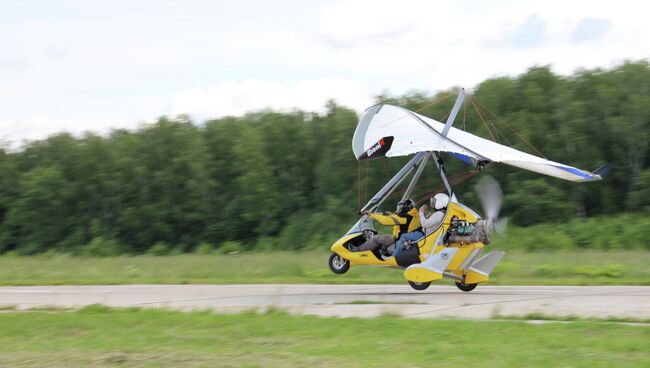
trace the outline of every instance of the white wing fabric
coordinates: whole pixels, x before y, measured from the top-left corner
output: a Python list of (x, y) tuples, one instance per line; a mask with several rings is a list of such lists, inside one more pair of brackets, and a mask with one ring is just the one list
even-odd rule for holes
[(400, 107), (386, 104), (379, 104), (369, 108), (362, 117), (354, 133), (352, 144), (353, 152), (358, 160), (380, 157), (384, 156), (388, 157), (403, 156), (425, 151), (448, 152), (468, 162), (487, 161), (499, 162), (524, 169), (559, 178), (572, 181), (581, 181), (600, 180), (600, 176), (571, 166), (551, 161), (499, 144), (452, 127), (445, 138), (441, 133), (445, 124)]

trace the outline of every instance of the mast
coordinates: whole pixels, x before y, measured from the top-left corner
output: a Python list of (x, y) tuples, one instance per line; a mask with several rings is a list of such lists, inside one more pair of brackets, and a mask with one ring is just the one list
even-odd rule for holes
[[(450, 114), (446, 122), (441, 135), (446, 138), (450, 129), (453, 124), (459, 110), (464, 100), (465, 94), (464, 89), (461, 89)], [(446, 173), (442, 159), (438, 152), (431, 152), (431, 154), (445, 186), (451, 198), (453, 195), (453, 191), (449, 182), (447, 178)]]
[(465, 94), (464, 88), (462, 89), (461, 89), (450, 114), (443, 129), (442, 133), (441, 133), (443, 137), (446, 137), (455, 119), (464, 100)]

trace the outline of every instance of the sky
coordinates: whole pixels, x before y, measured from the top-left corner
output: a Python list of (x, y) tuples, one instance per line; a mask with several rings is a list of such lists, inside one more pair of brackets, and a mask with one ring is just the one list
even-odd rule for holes
[(104, 134), (114, 128), (135, 128), (162, 115), (187, 114), (197, 121), (269, 108), (284, 111), (295, 109), (322, 112), (328, 98), (360, 111), (372, 104), (373, 97), (385, 91), (398, 95), (415, 89), (431, 93), (458, 86), (470, 89), (489, 77), (520, 75), (533, 65), (550, 65), (556, 73), (567, 75), (581, 68), (612, 67), (626, 60), (650, 59), (650, 27), (646, 25), (650, 3), (643, 1), (508, 1), (430, 1), (337, 0), (333, 1), (184, 1), (92, 0), (76, 1), (0, 0), (0, 140), (6, 146), (64, 131), (79, 135), (86, 130)]

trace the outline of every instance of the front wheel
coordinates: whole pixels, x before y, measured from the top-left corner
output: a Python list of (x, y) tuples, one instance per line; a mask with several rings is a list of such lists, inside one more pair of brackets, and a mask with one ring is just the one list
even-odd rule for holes
[(431, 282), (426, 282), (420, 283), (409, 281), (409, 285), (414, 289), (420, 291), (427, 289), (430, 286)]
[(350, 262), (339, 255), (335, 253), (331, 253), (328, 264), (331, 271), (337, 274), (344, 274), (349, 270), (350, 266)]
[(471, 284), (465, 284), (461, 282), (457, 282), (455, 283), (458, 288), (459, 289), (465, 292), (468, 292), (474, 290), (477, 286), (478, 285), (477, 283)]

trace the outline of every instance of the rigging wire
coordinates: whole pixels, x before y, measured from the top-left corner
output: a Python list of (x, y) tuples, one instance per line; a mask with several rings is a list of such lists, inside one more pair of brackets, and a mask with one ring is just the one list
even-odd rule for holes
[[(465, 181), (469, 179), (482, 170), (474, 169), (462, 174), (454, 176), (450, 181), (450, 186), (454, 186)], [(443, 190), (446, 189), (444, 185), (437, 188), (432, 192), (423, 197), (416, 202), (416, 206), (421, 204), (428, 199), (432, 197)]]
[[(450, 93), (442, 97), (435, 99), (426, 105), (414, 111), (416, 113), (418, 113), (440, 102), (445, 100), (450, 97), (453, 93)], [(382, 127), (384, 127), (394, 123), (411, 115), (409, 114), (405, 114), (405, 115), (398, 118), (394, 120), (388, 122), (382, 125)]]
[(361, 170), (360, 165), (361, 167), (360, 161), (357, 160), (358, 166), (358, 181), (357, 179), (358, 187), (358, 211), (362, 210), (361, 209), (360, 203), (361, 197)]
[(472, 95), (471, 97), (470, 95), (470, 102), (474, 108), (479, 118), (490, 135), (492, 140), (492, 141), (496, 142), (496, 139), (494, 135), (491, 131), (487, 123), (485, 118), (477, 106), (475, 100)]
[(499, 117), (493, 112), (481, 104), (474, 96), (470, 96), (470, 99), (474, 101), (481, 108), (488, 112), (498, 121), (503, 124), (507, 127), (520, 139), (530, 147), (538, 154), (544, 158), (547, 159), (547, 158), (542, 152), (529, 142), (522, 136), (511, 126)]
[[(426, 190), (421, 191), (414, 195), (415, 198), (420, 198), (430, 192), (430, 188), (424, 189)], [(450, 183), (462, 175), (466, 174), (464, 173), (462, 174), (457, 174), (451, 177)], [(438, 188), (442, 188), (445, 189), (444, 185)], [(434, 184), (435, 180), (431, 183), (429, 184)], [(436, 189), (436, 193), (440, 190)]]
[(447, 112), (439, 121), (441, 122), (445, 120), (450, 115), (451, 111)]
[(494, 124), (492, 120), (486, 117), (485, 118), (485, 114), (481, 115), (486, 119), (485, 122), (491, 126), (496, 134), (496, 141), (498, 141), (498, 137), (501, 136), (506, 143), (510, 146), (512, 146), (512, 144), (503, 132)]
[(368, 200), (368, 186), (369, 176), (368, 172), (369, 168), (369, 160), (366, 160), (366, 171), (365, 176), (366, 174), (365, 183), (365, 201), (367, 204)]
[(435, 104), (445, 100), (450, 97), (453, 93), (450, 92), (450, 93), (440, 98), (434, 99), (433, 101), (426, 105), (414, 111), (417, 113), (418, 113), (434, 105)]
[(391, 178), (390, 175), (386, 161), (386, 157), (382, 157), (381, 161), (382, 161), (384, 169), (384, 172), (387, 179), (389, 179)]
[(490, 122), (491, 126), (493, 126), (493, 127), (497, 133), (497, 137), (500, 135), (506, 142), (508, 145), (512, 147), (512, 144), (508, 139), (495, 125)]
[[(417, 189), (421, 189), (425, 187), (429, 187), (430, 186), (436, 182), (436, 179), (427, 179), (426, 181), (419, 184), (415, 186), (413, 190), (415, 191)], [(394, 191), (396, 192), (391, 193), (387, 198), (392, 198), (401, 196), (400, 192)], [(425, 192), (418, 194), (417, 194), (412, 197), (420, 197), (418, 196), (425, 193), (429, 191), (425, 189)]]

